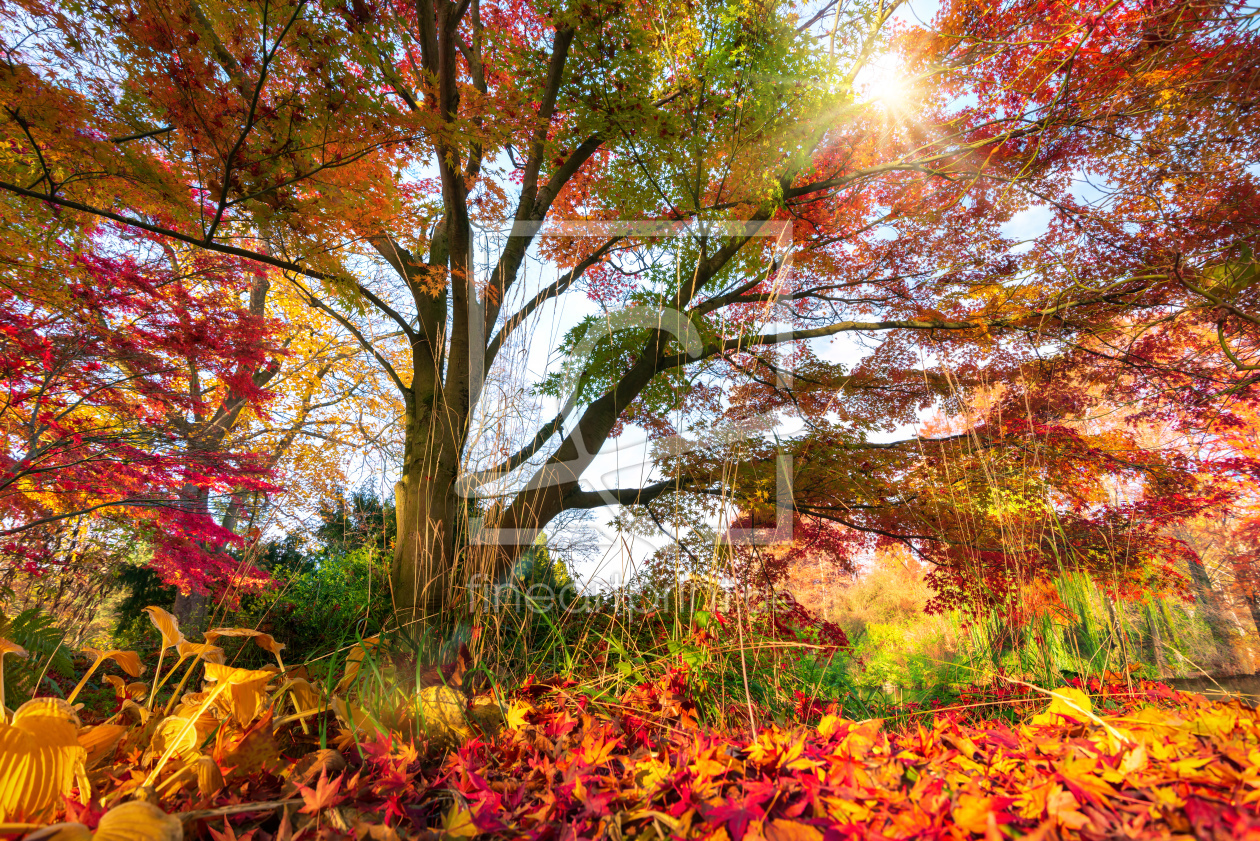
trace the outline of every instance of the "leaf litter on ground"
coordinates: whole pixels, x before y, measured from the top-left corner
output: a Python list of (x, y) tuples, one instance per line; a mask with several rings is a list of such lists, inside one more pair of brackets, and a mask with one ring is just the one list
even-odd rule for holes
[[(685, 664), (612, 698), (592, 698), (571, 680), (528, 680), (508, 695), (441, 682), (373, 700), (333, 694), (277, 668), (246, 670), (224, 665), (212, 631), (205, 644), (187, 644), (161, 684), (190, 658), (202, 668), (203, 686), (147, 710), (123, 695), (112, 718), (85, 726), (71, 703), (46, 697), (28, 701), (0, 722), (0, 836), (45, 841), (163, 841), (184, 838), (296, 841), (300, 839), (575, 838), (677, 838), (790, 841), (859, 838), (1260, 838), (1260, 714), (1242, 703), (1217, 701), (1113, 674), (1114, 682), (1002, 693), (1021, 717), (1009, 721), (985, 716), (969, 706), (859, 722), (809, 704), (810, 723), (727, 729), (702, 725)], [(166, 650), (186, 643), (169, 615), (154, 614)], [(135, 672), (127, 652), (97, 653)]]

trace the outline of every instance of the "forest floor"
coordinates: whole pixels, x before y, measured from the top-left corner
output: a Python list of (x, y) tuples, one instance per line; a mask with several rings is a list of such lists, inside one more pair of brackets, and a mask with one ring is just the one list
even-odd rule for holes
[[(577, 838), (839, 839), (844, 838), (1260, 838), (1260, 716), (1253, 707), (1174, 690), (1160, 683), (1086, 684), (1049, 691), (1021, 686), (950, 708), (910, 710), (890, 720), (851, 721), (805, 700), (799, 721), (719, 729), (701, 723), (688, 673), (679, 668), (609, 699), (594, 697), (569, 680), (529, 680), (504, 697), (492, 693), (471, 698), (449, 686), (427, 687), (412, 705), (374, 711), (336, 697), (329, 709), (291, 715), (276, 674), (218, 667), (213, 691), (185, 695), (170, 716), (136, 714), (134, 700), (119, 703), (132, 712), (92, 726), (66, 722), (66, 702), (41, 698), (18, 709), (0, 752), (0, 832), (14, 838), (54, 821), (64, 822), (26, 837), (63, 841), (191, 838), (287, 841), (302, 839)], [(76, 771), (56, 757), (73, 757), (77, 748), (87, 755)]]

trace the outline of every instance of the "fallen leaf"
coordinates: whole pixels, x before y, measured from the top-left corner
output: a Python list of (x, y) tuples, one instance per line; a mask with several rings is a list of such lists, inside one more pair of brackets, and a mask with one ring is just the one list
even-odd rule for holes
[(183, 841), (183, 828), (179, 819), (144, 801), (132, 801), (115, 807), (102, 816), (92, 841)]

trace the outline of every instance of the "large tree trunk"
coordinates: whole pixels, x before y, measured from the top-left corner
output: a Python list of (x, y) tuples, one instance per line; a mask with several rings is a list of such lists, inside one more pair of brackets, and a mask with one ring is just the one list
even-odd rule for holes
[(187, 636), (203, 631), (209, 606), (209, 595), (193, 591), (186, 594), (178, 592), (172, 608), (172, 612), (178, 620), (181, 633)]
[(449, 618), (456, 601), (454, 570), (456, 555), (455, 539), (458, 523), (449, 483), (440, 482), (418, 470), (406, 471), (394, 488), (398, 529), (391, 575), (396, 622), (411, 636), (416, 636), (422, 628)]
[(1218, 594), (1213, 587), (1210, 578), (1203, 564), (1192, 560), (1189, 565), (1197, 604), (1203, 618), (1208, 627), (1222, 659), (1222, 669), (1228, 673), (1236, 673), (1239, 669), (1237, 652), (1235, 648), (1235, 625), (1226, 614)]

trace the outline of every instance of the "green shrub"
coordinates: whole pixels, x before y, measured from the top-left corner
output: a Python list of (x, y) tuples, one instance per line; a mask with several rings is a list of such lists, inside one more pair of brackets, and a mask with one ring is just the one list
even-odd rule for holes
[[(70, 653), (64, 644), (65, 631), (56, 626), (52, 617), (42, 613), (36, 608), (29, 608), (10, 618), (0, 614), (0, 636), (24, 648), (28, 655), (26, 659), (10, 656), (5, 658), (4, 671), (5, 697), (8, 704), (14, 707), (33, 695), (36, 683), (43, 675), (51, 673), (67, 679), (74, 677), (75, 673)], [(42, 693), (58, 694), (60, 690), (53, 681), (44, 680)]]

